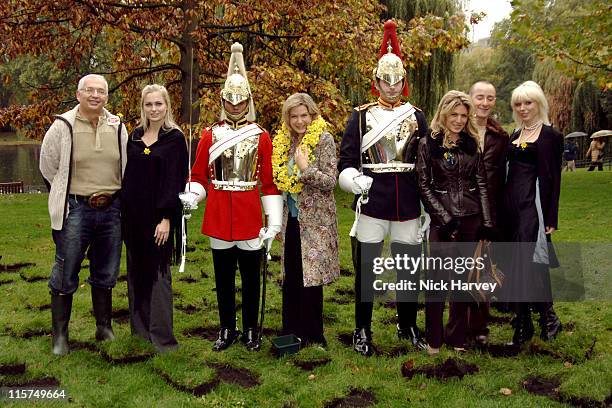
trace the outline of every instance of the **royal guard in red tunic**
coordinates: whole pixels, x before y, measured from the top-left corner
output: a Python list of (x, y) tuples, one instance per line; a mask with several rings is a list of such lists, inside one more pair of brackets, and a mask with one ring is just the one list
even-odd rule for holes
[[(221, 120), (204, 130), (198, 147), (190, 181), (186, 187), (187, 194), (182, 197), (185, 206), (190, 207), (207, 198), (202, 228), (202, 233), (210, 237), (212, 251), (221, 329), (212, 350), (219, 351), (226, 349), (240, 338), (248, 350), (256, 351), (261, 349), (257, 326), (260, 290), (260, 269), (264, 243), (270, 243), (281, 227), (283, 199), (273, 182), (271, 161), (272, 145), (269, 134), (255, 122), (254, 104), (243, 61), (243, 46), (235, 42), (231, 48), (231, 55), (226, 82), (221, 92)], [(235, 276), (237, 266), (240, 270), (242, 285), (242, 336), (236, 326), (235, 303)], [(261, 208), (268, 217), (268, 227), (263, 227)]]
[[(424, 114), (408, 102), (402, 101), (402, 96), (408, 96), (408, 86), (396, 32), (396, 24), (390, 20), (384, 24), (384, 36), (379, 53), (377, 66), (373, 71), (373, 92), (380, 97), (377, 101), (356, 108), (347, 124), (340, 148), (339, 163), (339, 184), (342, 189), (356, 195), (353, 207), (357, 215), (351, 232), (353, 248), (353, 261), (356, 272), (355, 287), (355, 316), (356, 326), (353, 338), (354, 350), (366, 356), (373, 353), (371, 327), (375, 275), (373, 271), (374, 259), (380, 257), (385, 237), (390, 236), (390, 248), (393, 256), (417, 258), (421, 256), (421, 243), (426, 226), (420, 223), (421, 207), (415, 167), (419, 139), (426, 136), (428, 127)], [(418, 290), (397, 291), (396, 292), (398, 320), (398, 338), (407, 340), (418, 349), (425, 349), (427, 346), (416, 323), (418, 299)], [(397, 269), (397, 282), (412, 281), (418, 286), (419, 272)]]

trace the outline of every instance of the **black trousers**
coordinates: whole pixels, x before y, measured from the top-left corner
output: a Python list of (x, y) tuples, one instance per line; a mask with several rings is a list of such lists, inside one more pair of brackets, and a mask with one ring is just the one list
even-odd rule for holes
[(262, 256), (262, 250), (249, 251), (234, 247), (227, 249), (212, 249), (216, 288), (216, 292), (219, 310), (220, 322), (220, 327), (232, 329), (236, 327), (236, 308), (235, 295), (236, 289), (235, 282), (236, 268), (239, 266), (242, 285), (242, 326), (244, 330), (257, 327), (260, 291), (260, 272)]
[(127, 254), (127, 278), (131, 333), (150, 341), (159, 351), (165, 351), (175, 349), (178, 343), (173, 333), (173, 304), (172, 281), (170, 267), (167, 263), (160, 265), (155, 280), (138, 278), (133, 273), (140, 265), (134, 265), (133, 257), (128, 249)]
[(282, 291), (283, 295), (283, 308), (282, 312), (283, 334), (294, 334), (302, 339), (302, 344), (315, 343), (325, 343), (323, 328), (323, 286), (304, 287), (303, 278), (303, 271), (299, 223), (296, 217), (288, 217), (287, 227), (285, 232), (284, 267), (285, 272)]
[[(443, 316), (446, 298), (449, 296), (447, 291), (426, 291), (426, 338), (429, 345), (434, 348), (438, 348), (444, 343), (456, 347), (464, 347), (467, 342), (467, 338), (470, 327), (469, 326), (468, 316), (471, 315), (473, 326), (471, 331), (475, 334), (487, 334), (486, 317), (488, 310), (487, 306), (479, 307), (477, 303), (469, 300), (465, 297), (452, 292), (449, 301), (449, 316), (445, 331), (443, 325)], [(460, 217), (460, 224), (458, 241), (466, 243), (474, 243), (474, 248), (469, 249), (467, 245), (461, 247), (465, 254), (449, 253), (452, 243), (440, 245), (439, 243), (444, 242), (439, 225), (432, 225), (430, 232), (430, 243), (433, 243), (430, 256), (437, 256), (441, 257), (463, 255), (472, 258), (477, 240), (477, 230), (481, 223), (481, 216), (479, 215)], [(427, 278), (435, 280), (449, 280), (449, 275), (447, 271), (432, 270), (427, 272)], [(452, 277), (458, 280), (458, 275)]]
[(598, 171), (603, 171), (603, 162), (599, 161), (600, 162), (591, 162), (587, 171), (593, 171), (597, 166)]

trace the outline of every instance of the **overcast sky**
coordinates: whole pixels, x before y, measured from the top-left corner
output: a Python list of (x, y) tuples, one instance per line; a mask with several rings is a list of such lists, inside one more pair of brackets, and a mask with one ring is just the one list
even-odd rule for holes
[(510, 0), (467, 0), (467, 14), (472, 11), (477, 12), (483, 11), (487, 14), (485, 18), (476, 25), (472, 26), (472, 31), (469, 38), (473, 41), (478, 41), (479, 39), (489, 37), (494, 24), (495, 23), (509, 16), (512, 9), (510, 4)]

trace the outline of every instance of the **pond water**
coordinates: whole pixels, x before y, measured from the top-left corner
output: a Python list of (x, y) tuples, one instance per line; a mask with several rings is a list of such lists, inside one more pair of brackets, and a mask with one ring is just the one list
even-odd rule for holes
[(20, 145), (0, 145), (0, 182), (4, 183), (8, 182), (23, 181), (25, 190), (28, 191), (46, 191), (43, 179), (39, 169), (40, 144), (22, 144)]
[[(18, 137), (14, 134), (6, 133), (2, 133), (0, 139), (3, 143), (0, 144), (0, 183), (23, 181), (25, 192), (38, 191), (47, 192), (46, 187), (39, 169), (40, 144), (11, 144), (12, 140), (18, 143)], [(192, 162), (195, 161), (195, 155), (197, 148), (198, 140), (193, 140), (192, 147)]]

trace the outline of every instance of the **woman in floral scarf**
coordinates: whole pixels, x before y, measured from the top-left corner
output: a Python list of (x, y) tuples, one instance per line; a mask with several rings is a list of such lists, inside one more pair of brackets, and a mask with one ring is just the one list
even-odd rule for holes
[(326, 341), (323, 332), (323, 285), (333, 282), (339, 277), (337, 224), (334, 191), (337, 177), (335, 144), (332, 135), (326, 131), (327, 126), (312, 98), (303, 92), (291, 95), (284, 103), (282, 110), (282, 126), (273, 139), (272, 163), (274, 182), (283, 193), (285, 203), (281, 233), (283, 252), (282, 261), (284, 274), (283, 289), (283, 333), (296, 335), (302, 339), (302, 345), (317, 343), (326, 346)]

